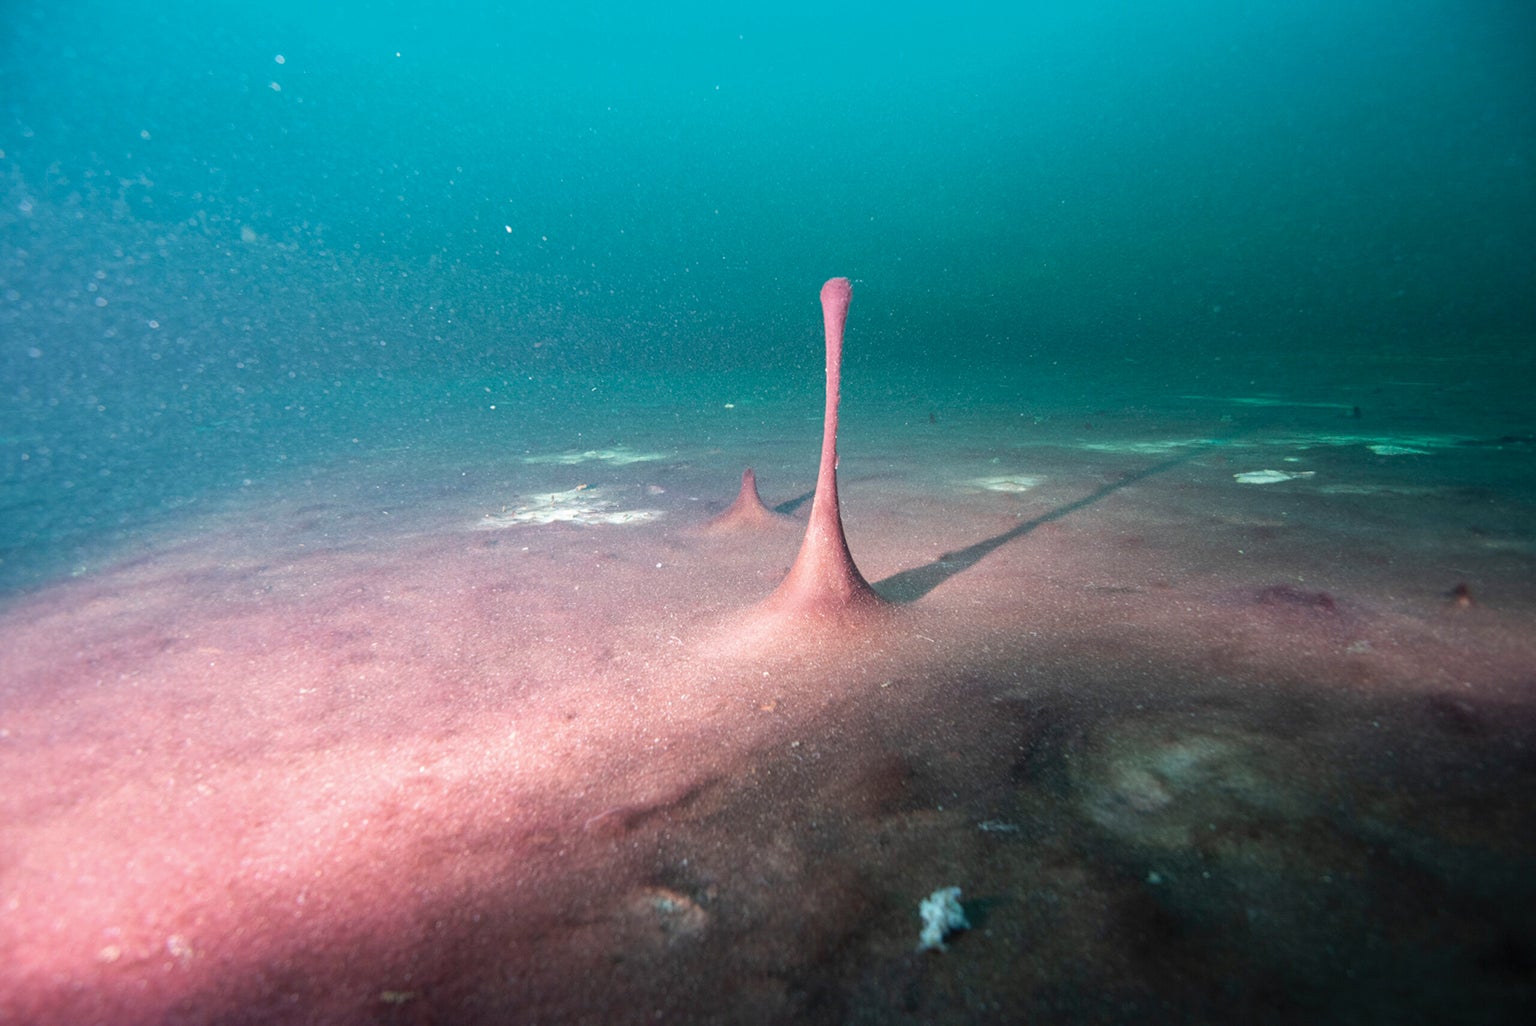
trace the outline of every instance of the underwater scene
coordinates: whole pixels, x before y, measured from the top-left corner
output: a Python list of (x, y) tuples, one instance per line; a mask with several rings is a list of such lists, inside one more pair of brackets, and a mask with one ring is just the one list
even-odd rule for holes
[(1514, 0), (759, 4), (275, 3), (11, 0), (0, 27), (0, 1023), (55, 1024), (1511, 1024), (1530, 1022), (1536, 975), (1536, 9)]

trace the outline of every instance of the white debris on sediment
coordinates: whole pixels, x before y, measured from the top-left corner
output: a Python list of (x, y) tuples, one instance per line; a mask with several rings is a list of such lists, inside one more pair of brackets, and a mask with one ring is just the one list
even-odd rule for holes
[(1291, 472), (1268, 469), (1263, 470), (1236, 473), (1232, 476), (1238, 483), (1249, 484), (1269, 484), (1304, 478), (1314, 477), (1314, 472), (1310, 471)]
[(626, 465), (644, 462), (660, 461), (666, 458), (663, 454), (638, 452), (621, 447), (608, 449), (536, 455), (523, 457), (523, 462), (528, 464), (572, 466), (590, 462), (597, 462), (615, 465)]
[(581, 486), (565, 491), (525, 496), (513, 509), (483, 516), (474, 528), (480, 530), (493, 530), (525, 525), (537, 525), (557, 523), (598, 524), (631, 524), (647, 522), (662, 517), (662, 511), (649, 509), (621, 509), (619, 503), (609, 498), (605, 489)]
[(1017, 825), (1003, 820), (989, 819), (978, 823), (978, 829), (984, 832), (1010, 834), (1019, 833), (1021, 828)]
[(959, 900), (962, 890), (956, 886), (949, 886), (935, 891), (920, 903), (919, 913), (923, 923), (918, 949), (920, 951), (928, 950), (945, 951), (947, 947), (944, 942), (947, 936), (956, 931), (968, 929), (970, 925)]

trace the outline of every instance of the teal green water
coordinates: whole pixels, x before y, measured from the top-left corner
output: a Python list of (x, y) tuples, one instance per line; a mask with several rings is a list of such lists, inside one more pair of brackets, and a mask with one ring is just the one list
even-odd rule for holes
[(1522, 2), (1087, 3), (666, 5), (113, 3), (12, 0), (0, 23), (0, 437), (4, 438), (1, 584), (23, 581), (49, 548), (258, 473), (279, 453), (320, 445), (371, 415), (396, 423), (420, 389), (502, 375), (580, 392), (593, 380), (669, 373), (802, 375), (819, 363), (816, 290), (832, 274), (856, 279), (852, 371), (914, 377), (941, 388), (1027, 388), (1064, 370), (1110, 394), (1251, 389), (1258, 376), (1303, 393), (1318, 374), (1368, 390), (1387, 361), (1409, 378), (1454, 379), (1499, 411), (1520, 406), (1536, 312), (1536, 17)]

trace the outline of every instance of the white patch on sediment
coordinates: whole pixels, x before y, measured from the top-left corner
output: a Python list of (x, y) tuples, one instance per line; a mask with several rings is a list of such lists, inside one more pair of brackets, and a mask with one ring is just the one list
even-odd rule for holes
[(1343, 403), (1297, 401), (1275, 396), (1214, 396), (1190, 394), (1178, 396), (1182, 399), (1207, 402), (1226, 403), (1234, 405), (1265, 408), (1270, 407), (1283, 407), (1317, 409), (1333, 409), (1347, 411), (1352, 409), (1351, 404)]
[(568, 466), (591, 462), (599, 462), (614, 465), (626, 465), (643, 462), (660, 461), (667, 458), (661, 454), (630, 451), (622, 446), (610, 449), (594, 450), (572, 453), (559, 453), (528, 456), (523, 458), (524, 463), (540, 465), (557, 465)]
[(1380, 455), (1429, 455), (1438, 450), (1448, 450), (1463, 445), (1469, 440), (1466, 436), (1450, 435), (1400, 435), (1375, 433), (1333, 432), (1306, 433), (1280, 432), (1270, 436), (1250, 440), (1242, 444), (1290, 447), (1307, 449), (1323, 447), (1344, 448), (1363, 446)]
[(1374, 485), (1342, 483), (1322, 486), (1317, 489), (1318, 493), (1327, 495), (1416, 497), (1449, 494), (1452, 489), (1423, 486), (1414, 486), (1391, 484)]
[(1002, 492), (1019, 493), (1027, 491), (1037, 486), (1043, 479), (1033, 476), (1019, 475), (988, 476), (974, 479), (970, 483), (974, 486), (985, 490)]
[(1312, 471), (1291, 472), (1281, 471), (1270, 469), (1256, 471), (1242, 472), (1232, 475), (1238, 483), (1249, 484), (1269, 484), (1287, 481), (1300, 478), (1309, 478), (1315, 475)]
[(1155, 456), (1172, 454), (1195, 446), (1212, 445), (1212, 439), (1188, 439), (1132, 440), (1109, 442), (1085, 442), (1075, 447), (1090, 452)]
[(526, 496), (512, 509), (483, 516), (474, 528), (480, 530), (494, 530), (517, 526), (548, 524), (560, 522), (586, 524), (631, 524), (647, 522), (662, 517), (662, 511), (647, 509), (621, 509), (619, 503), (608, 497), (605, 489), (579, 486), (563, 492), (543, 493)]

